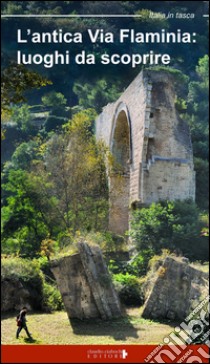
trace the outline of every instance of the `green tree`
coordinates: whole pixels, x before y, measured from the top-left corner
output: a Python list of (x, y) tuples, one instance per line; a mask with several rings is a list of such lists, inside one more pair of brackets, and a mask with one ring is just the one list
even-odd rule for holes
[(10, 109), (11, 104), (15, 104), (25, 102), (24, 92), (33, 88), (37, 88), (38, 89), (43, 86), (47, 85), (52, 83), (44, 77), (35, 72), (27, 70), (23, 65), (18, 65), (13, 63), (2, 70), (1, 75), (1, 109), (3, 113)]
[(81, 83), (75, 83), (74, 87), (73, 88), (74, 93), (78, 96), (79, 101), (79, 105), (81, 105), (84, 109), (89, 108), (94, 108), (97, 112), (101, 112), (103, 105), (104, 107), (107, 103), (115, 101), (119, 96), (120, 95), (118, 86), (113, 83), (114, 84), (111, 84), (104, 79), (102, 79), (95, 82), (94, 85), (89, 83), (85, 83), (83, 86)]
[(153, 17), (150, 16), (150, 14), (151, 10), (147, 9), (142, 9), (136, 12), (136, 14), (140, 16), (140, 17), (135, 20), (139, 23), (140, 23), (142, 29), (142, 26), (145, 31), (154, 32), (152, 31), (157, 31), (157, 29), (168, 29), (169, 27), (169, 21), (165, 18), (161, 17), (161, 14), (158, 12), (153, 11)]
[[(42, 241), (50, 240), (54, 240), (63, 232), (74, 233), (79, 230), (102, 230), (106, 228), (108, 205), (108, 196), (106, 174), (104, 160), (105, 147), (97, 144), (92, 133), (92, 122), (96, 116), (93, 110), (86, 110), (74, 116), (70, 122), (66, 125), (63, 134), (55, 135), (46, 143), (42, 145), (36, 142), (24, 143), (19, 146), (12, 157), (14, 165), (8, 168), (4, 178), (5, 182), (3, 186), (4, 198), (4, 205), (2, 210), (3, 224), (3, 251), (15, 251), (27, 255), (40, 254)], [(17, 169), (21, 167), (26, 170)]]
[[(2, 209), (2, 236), (3, 240), (2, 245), (3, 252), (8, 252), (8, 239), (12, 239), (16, 241), (15, 247), (15, 251), (10, 251), (10, 253), (18, 253), (23, 255), (32, 256), (40, 252), (40, 246), (41, 242), (48, 234), (52, 237), (55, 233), (57, 225), (61, 225), (57, 211), (57, 202), (55, 197), (51, 196), (49, 192), (52, 187), (52, 184), (46, 180), (46, 176), (39, 170), (39, 174), (20, 170), (11, 169), (8, 174), (8, 181), (1, 187), (10, 195), (6, 199), (6, 203)], [(14, 247), (12, 240), (10, 241)]]
[(203, 159), (199, 158), (195, 158), (194, 161), (194, 165), (196, 173), (196, 200), (198, 204), (199, 207), (203, 209), (208, 210), (209, 206), (209, 164), (208, 160)]
[(50, 173), (51, 178), (54, 183), (54, 193), (58, 200), (61, 213), (65, 222), (67, 229), (71, 228), (75, 232), (79, 229), (99, 229), (105, 225), (107, 210), (107, 185), (105, 168), (103, 156), (103, 147), (96, 144), (95, 138), (92, 134), (92, 123), (95, 118), (95, 113), (91, 110), (86, 110), (73, 116), (72, 120), (66, 125), (66, 131), (64, 135), (56, 136), (49, 142), (45, 159), (46, 159), (47, 172)]
[(209, 57), (210, 56), (206, 55), (204, 57), (199, 59), (198, 66), (197, 65), (196, 70), (201, 79), (205, 84), (208, 88), (209, 82)]
[(31, 162), (35, 159), (37, 159), (38, 147), (39, 147), (37, 142), (35, 140), (31, 140), (28, 142), (24, 142), (19, 145), (16, 149), (12, 156), (12, 162), (15, 168), (16, 169), (29, 170), (31, 166)]
[(68, 119), (65, 117), (61, 117), (53, 115), (49, 115), (46, 120), (44, 126), (45, 127), (45, 131), (48, 133), (52, 131), (57, 131), (62, 128), (63, 125), (67, 123)]
[(42, 240), (41, 245), (41, 255), (46, 257), (49, 262), (51, 257), (54, 254), (58, 247), (58, 243), (55, 241), (47, 237), (46, 239)]
[(199, 64), (196, 68), (199, 78), (197, 81), (193, 81), (189, 83), (188, 104), (188, 121), (191, 129), (194, 152), (195, 157), (204, 159), (208, 159), (208, 144), (209, 122), (209, 117), (208, 119), (209, 111), (209, 100), (208, 102), (209, 92), (208, 86), (209, 82), (209, 56), (205, 56), (199, 60)]
[[(7, 2), (6, 12), (5, 13), (10, 15), (11, 13), (11, 15), (16, 14), (21, 14), (22, 12), (22, 5), (20, 4), (14, 4), (18, 2), (14, 1), (10, 1), (9, 3)], [(6, 3), (5, 1), (4, 3)]]
[(137, 247), (140, 251), (143, 249), (152, 249), (156, 253), (160, 253), (162, 249), (168, 249), (173, 252), (186, 255), (191, 258), (198, 259), (198, 247), (199, 247), (204, 246), (203, 253), (207, 251), (207, 246), (204, 245), (208, 242), (201, 235), (201, 223), (199, 219), (199, 211), (196, 205), (191, 201), (176, 201), (174, 202), (166, 202), (154, 203), (149, 207), (140, 209), (135, 211), (131, 223), (131, 236), (136, 243)]
[(11, 108), (11, 117), (12, 121), (17, 123), (18, 128), (27, 136), (35, 134), (36, 130), (32, 122), (33, 119), (30, 111), (30, 107), (26, 104), (21, 105), (23, 106), (18, 106), (16, 105)]
[(42, 98), (42, 102), (44, 106), (51, 107), (62, 107), (66, 105), (67, 104), (67, 100), (63, 94), (59, 92), (52, 91), (52, 92), (45, 94)]
[(45, 129), (47, 132), (54, 131), (60, 129), (63, 124), (65, 124), (68, 120), (69, 113), (66, 108), (67, 100), (62, 93), (53, 91), (47, 94), (46, 94), (42, 97), (42, 101), (43, 105), (51, 109), (48, 116), (45, 122)]
[(197, 81), (191, 81), (189, 85), (188, 101), (187, 106), (187, 114), (184, 116), (190, 127), (193, 145), (193, 151), (195, 159), (196, 181), (196, 200), (199, 206), (204, 209), (208, 209), (208, 202), (209, 188), (208, 177), (209, 143), (209, 57), (206, 55), (200, 59), (196, 68), (197, 74)]

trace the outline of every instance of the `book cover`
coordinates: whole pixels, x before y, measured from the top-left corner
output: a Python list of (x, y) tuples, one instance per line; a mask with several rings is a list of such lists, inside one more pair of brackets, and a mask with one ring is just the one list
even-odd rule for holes
[(1, 81), (2, 191), (1, 289), (2, 335), (1, 355), (3, 363), (176, 363), (208, 362), (209, 331), (208, 312), (208, 180), (209, 36), (209, 1), (2, 1), (1, 13), (2, 55)]

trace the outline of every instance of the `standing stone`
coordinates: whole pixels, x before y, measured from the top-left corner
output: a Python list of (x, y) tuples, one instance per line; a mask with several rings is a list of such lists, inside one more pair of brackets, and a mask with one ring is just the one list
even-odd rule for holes
[(186, 259), (178, 260), (168, 256), (156, 272), (156, 279), (152, 286), (148, 297), (146, 301), (142, 315), (144, 318), (155, 319), (161, 319), (182, 320), (186, 318), (186, 317), (198, 302), (205, 291), (207, 295), (207, 288), (208, 274), (201, 271), (190, 266)]
[(99, 247), (97, 246), (90, 246), (86, 243), (80, 242), (78, 246), (79, 253), (56, 260), (51, 262), (51, 269), (56, 279), (58, 287), (61, 293), (65, 307), (69, 317), (70, 318), (88, 319), (93, 318), (101, 318), (105, 320), (121, 316), (121, 310), (119, 300), (114, 288), (106, 265)]

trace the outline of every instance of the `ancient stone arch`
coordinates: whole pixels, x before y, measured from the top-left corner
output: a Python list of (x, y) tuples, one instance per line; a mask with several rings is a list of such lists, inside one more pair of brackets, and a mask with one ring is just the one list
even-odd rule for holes
[[(109, 227), (111, 231), (115, 231), (115, 224), (119, 226), (122, 224), (126, 230), (128, 229), (129, 213), (130, 185), (130, 166), (132, 162), (131, 124), (128, 109), (125, 103), (121, 102), (117, 105), (114, 115), (109, 145), (110, 145), (110, 150), (114, 158), (114, 164), (109, 172), (109, 186), (110, 208), (110, 212)], [(115, 219), (111, 218), (115, 215)]]
[[(113, 117), (112, 128), (109, 145), (112, 153), (115, 154), (115, 149), (114, 151), (116, 139), (116, 137), (120, 135), (116, 133), (123, 133), (123, 130), (119, 130), (123, 128), (124, 128), (124, 132), (127, 134), (123, 136), (127, 139), (125, 141), (126, 143), (125, 148), (127, 145), (127, 156), (130, 162), (132, 162), (132, 149), (131, 128), (131, 122), (129, 112), (127, 106), (124, 102), (120, 102), (117, 106)], [(120, 139), (119, 137), (118, 142), (123, 145), (124, 139), (123, 141), (121, 137)]]
[(116, 102), (106, 105), (96, 121), (96, 138), (104, 140), (114, 157), (114, 164), (109, 170), (109, 195), (110, 199), (109, 230), (122, 235), (129, 227), (130, 211), (138, 206), (147, 205), (160, 200), (173, 200), (178, 199), (183, 200), (188, 198), (195, 199), (195, 177), (191, 139), (187, 124), (179, 117), (175, 105), (176, 97), (174, 89), (174, 79), (168, 72), (147, 70), (140, 73)]

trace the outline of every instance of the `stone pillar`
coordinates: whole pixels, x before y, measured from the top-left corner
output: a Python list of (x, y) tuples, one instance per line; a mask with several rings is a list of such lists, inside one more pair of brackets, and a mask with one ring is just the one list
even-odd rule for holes
[(109, 210), (109, 230), (117, 234), (122, 235), (129, 229), (129, 205), (130, 183), (130, 178), (129, 174), (125, 175), (116, 174), (112, 173), (109, 177), (109, 187), (110, 185), (109, 194), (110, 207)]
[(142, 315), (144, 318), (155, 319), (162, 319), (160, 318), (175, 320), (184, 320), (190, 311), (192, 303), (202, 296), (201, 291), (205, 291), (205, 285), (209, 275), (190, 266), (185, 258), (181, 261), (171, 257), (167, 257), (156, 273), (156, 279), (153, 284), (148, 297), (146, 301)]
[(55, 260), (51, 262), (51, 269), (56, 279), (58, 287), (61, 293), (67, 313), (70, 319), (73, 318), (85, 319), (96, 318), (109, 319), (121, 316), (121, 310), (119, 300), (114, 288), (107, 268), (100, 249), (98, 246), (90, 246), (86, 243), (80, 242), (78, 246), (79, 253), (74, 255)]

